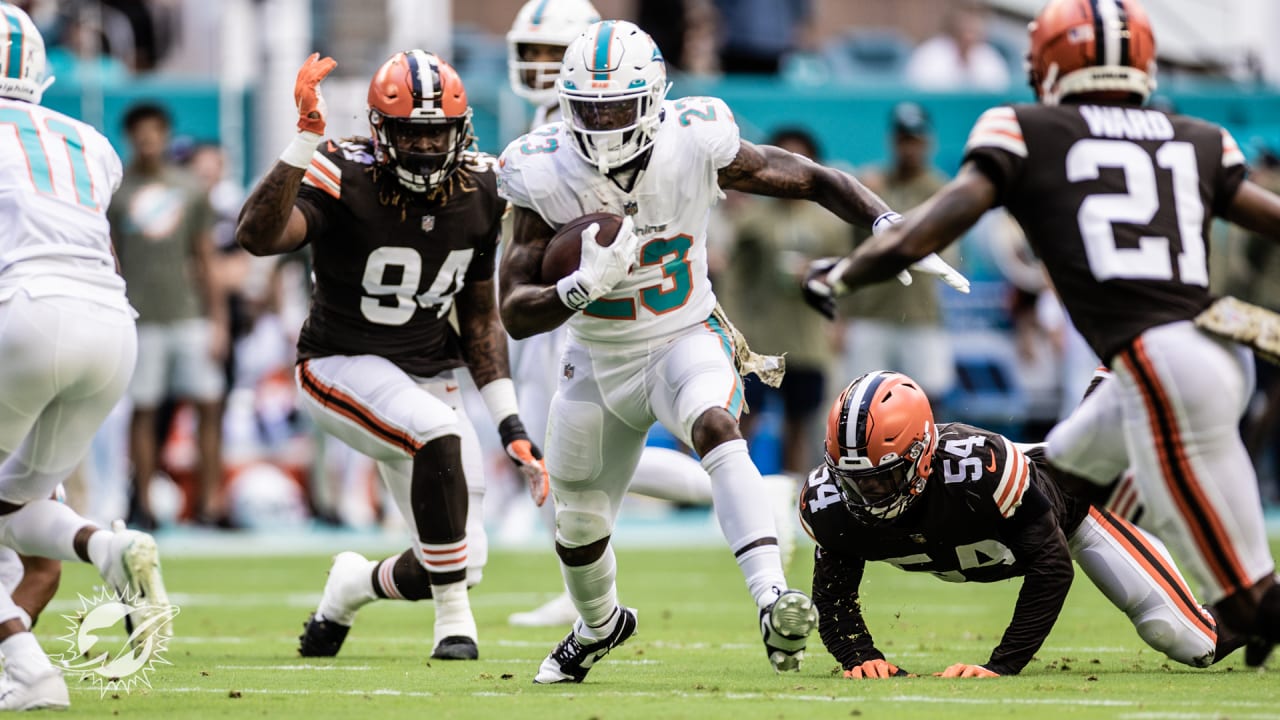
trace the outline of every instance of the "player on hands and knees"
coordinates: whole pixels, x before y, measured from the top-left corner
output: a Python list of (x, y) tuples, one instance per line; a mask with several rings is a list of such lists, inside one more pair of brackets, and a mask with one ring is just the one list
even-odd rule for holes
[[(1168, 544), (1213, 607), (1225, 630), (1254, 639), (1247, 661), (1259, 664), (1280, 636), (1280, 597), (1253, 469), (1237, 429), (1250, 395), (1253, 358), (1221, 315), (1208, 288), (1208, 233), (1214, 215), (1264, 235), (1280, 238), (1280, 198), (1245, 179), (1245, 160), (1232, 136), (1222, 128), (1197, 119), (1141, 107), (1155, 85), (1155, 46), (1151, 25), (1139, 0), (1052, 0), (1030, 26), (1030, 79), (1040, 104), (996, 107), (981, 115), (970, 135), (960, 175), (893, 231), (867, 243), (837, 264), (815, 264), (806, 285), (816, 297), (839, 294), (888, 277), (909, 263), (954, 241), (989, 208), (1004, 205), (1019, 222), (1046, 268), (1074, 323), (1116, 377), (1102, 384), (1048, 437), (1048, 456), (1055, 467), (1103, 486), (1114, 481), (1116, 468), (1130, 465), (1147, 510), (1143, 522)], [(1280, 319), (1253, 308), (1249, 322), (1280, 325)]]
[(961, 423), (935, 424), (927, 394), (911, 379), (899, 373), (878, 370), (852, 381), (834, 402), (827, 419), (826, 462), (811, 473), (801, 499), (801, 522), (817, 543), (812, 594), (820, 615), (820, 633), (826, 647), (843, 666), (846, 678), (883, 678), (907, 674), (878, 650), (864, 620), (859, 587), (867, 561), (884, 561), (910, 572), (927, 572), (951, 582), (988, 582), (1023, 577), (1012, 619), (998, 646), (983, 664), (956, 663), (939, 674), (945, 677), (992, 677), (1019, 673), (1048, 637), (1071, 586), (1074, 558), (1104, 595), (1128, 616), (1145, 642), (1177, 662), (1203, 668), (1239, 645), (1219, 636), (1213, 616), (1197, 604), (1160, 541), (1123, 519), (1064, 490), (1057, 474), (1045, 460), (1043, 445), (1021, 446), (998, 434)]
[[(543, 662), (535, 682), (582, 681), (594, 663), (635, 632), (635, 612), (618, 604), (610, 534), (650, 426), (657, 420), (697, 451), (711, 479), (715, 513), (755, 600), (767, 655), (776, 670), (798, 669), (807, 637), (818, 621), (806, 594), (788, 588), (781, 566), (772, 512), (758, 501), (765, 490), (737, 426), (743, 389), (734, 358), (750, 355), (719, 311), (707, 278), (706, 231), (710, 210), (727, 188), (816, 200), (847, 221), (868, 225), (891, 211), (851, 177), (783, 151), (743, 142), (729, 109), (715, 97), (666, 101), (668, 85), (662, 56), (648, 35), (627, 21), (595, 23), (567, 49), (558, 84), (563, 119), (513, 141), (502, 154), (501, 192), (514, 204), (514, 235), (499, 272), (502, 318), (513, 337), (527, 337), (569, 323), (570, 333), (547, 431), (548, 463), (556, 500), (557, 549), (564, 577), (580, 617), (573, 629)], [(564, 278), (541, 278), (542, 257), (557, 228), (596, 210), (627, 216), (611, 246), (595, 248), (593, 227), (584, 231), (580, 268)]]
[[(505, 203), (497, 196), (494, 158), (469, 150), (474, 140), (465, 89), (453, 68), (430, 52), (411, 50), (395, 54), (373, 75), (368, 96), (371, 137), (321, 143), (326, 123), (319, 83), (337, 63), (312, 55), (301, 68), (295, 89), (300, 133), (246, 200), (237, 231), (238, 243), (257, 255), (276, 254), (311, 245), (315, 280), (312, 308), (300, 335), (296, 376), (305, 406), (321, 428), (377, 461), (378, 471), (413, 534), (412, 548), (377, 563), (350, 552), (336, 555), (319, 607), (306, 624), (299, 651), (306, 656), (337, 654), (360, 607), (375, 599), (435, 600), (433, 658), (474, 660), (478, 655), (476, 625), (469, 606), (468, 585), (476, 581), (486, 553), (480, 509), (484, 483), (474, 428), (461, 408), (453, 369), (468, 365), (511, 457), (540, 505), (549, 492), (541, 455), (524, 430), (507, 367), (506, 336), (498, 319), (493, 281), (495, 249)], [(456, 309), (458, 332), (450, 325), (450, 311)]]
[[(529, 0), (519, 11), (507, 35), (509, 80), (513, 92), (536, 106), (531, 131), (560, 118), (560, 109), (556, 85), (567, 46), (601, 17), (588, 0)], [(511, 342), (511, 373), (531, 438), (545, 439), (546, 423), (559, 375), (559, 363), (569, 333), (566, 326)], [(708, 505), (712, 503), (711, 480), (700, 464), (684, 452), (646, 445), (640, 456), (629, 492), (685, 505)], [(794, 528), (795, 485), (790, 479), (767, 477), (772, 505), (779, 525), (778, 541), (785, 565), (793, 549), (798, 528)], [(519, 626), (561, 626), (571, 624), (579, 615), (566, 591), (533, 610), (511, 614), (509, 623)], [(554, 506), (544, 505), (548, 525), (554, 528)]]
[[(92, 437), (126, 390), (138, 352), (134, 321), (113, 256), (106, 211), (123, 175), (120, 159), (107, 140), (92, 127), (39, 105), (51, 78), (45, 76), (46, 60), (43, 38), (28, 16), (15, 6), (0, 1), (0, 26), (9, 29), (0, 42), (0, 117), (17, 132), (0, 133), (0, 257), (0, 354), (4, 359), (0, 393), (0, 544), (25, 556), (92, 563), (120, 600), (137, 608), (128, 616), (139, 630), (138, 643), (171, 633), (171, 613), (152, 536), (134, 531), (100, 530), (67, 506), (51, 498), (58, 486), (86, 456)], [(67, 685), (29, 630), (33, 611), (43, 606), (57, 581), (46, 574), (37, 594), (23, 597), (23, 587), (0, 591), (0, 652), (4, 657), (4, 674), (0, 681), (0, 711), (69, 706)]]

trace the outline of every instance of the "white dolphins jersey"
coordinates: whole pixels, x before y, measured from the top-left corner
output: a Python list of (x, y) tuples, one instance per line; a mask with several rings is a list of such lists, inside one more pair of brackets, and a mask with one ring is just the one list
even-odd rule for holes
[[(105, 137), (90, 126), (42, 106), (16, 100), (0, 99), (0, 300), (19, 287), (32, 294), (76, 294), (118, 304), (123, 300), (123, 282), (115, 271), (106, 209), (122, 178), (121, 160)], [(89, 281), (67, 285), (65, 278)]]
[(729, 108), (719, 98), (693, 97), (663, 102), (663, 115), (647, 166), (632, 192), (627, 194), (574, 151), (572, 136), (563, 122), (546, 125), (511, 142), (502, 154), (498, 192), (512, 203), (535, 212), (554, 229), (593, 211), (633, 216), (636, 233), (641, 236), (640, 264), (621, 284), (569, 320), (570, 333), (581, 340), (603, 342), (644, 341), (671, 334), (706, 321), (717, 304), (708, 278), (706, 237), (711, 207), (725, 196), (718, 185), (718, 171), (734, 160), (740, 148), (739, 130)]

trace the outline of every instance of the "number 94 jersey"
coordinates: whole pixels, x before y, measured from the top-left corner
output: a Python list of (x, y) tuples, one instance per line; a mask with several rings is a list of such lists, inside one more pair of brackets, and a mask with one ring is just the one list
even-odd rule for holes
[(375, 170), (368, 139), (338, 142), (327, 141), (313, 157), (295, 204), (307, 219), (307, 242), (311, 245), (315, 283), (310, 313), (298, 339), (298, 360), (337, 355), (374, 355), (386, 358), (411, 375), (427, 377), (464, 364), (459, 338), (448, 320), (455, 296), (466, 284), (492, 279), (501, 218), (507, 204), (496, 195), (495, 159), (480, 153), (465, 153), (462, 166), (434, 193), (412, 193), (400, 185), (392, 173)]
[[(930, 573), (950, 582), (989, 582), (1022, 576), (1026, 570), (1022, 558), (1034, 557), (1049, 538), (1044, 534), (1061, 528), (1068, 534), (1080, 523), (1088, 507), (1064, 497), (1039, 463), (1039, 447), (1026, 454), (1002, 435), (960, 423), (939, 424), (939, 442), (933, 458), (933, 471), (920, 498), (897, 519), (874, 526), (863, 525), (845, 508), (834, 478), (830, 478), (825, 464), (812, 472), (802, 493), (800, 513), (803, 526), (823, 551), (847, 558), (887, 562), (907, 571)], [(1037, 522), (1047, 513), (1054, 515), (1049, 522)]]
[[(707, 231), (711, 207), (725, 196), (718, 185), (718, 171), (733, 161), (741, 147), (738, 127), (728, 107), (719, 98), (691, 97), (663, 103), (661, 119), (646, 168), (631, 192), (626, 192), (582, 158), (571, 145), (576, 141), (563, 122), (546, 125), (511, 142), (501, 155), (500, 193), (515, 205), (534, 211), (555, 230), (580, 216), (599, 211), (633, 216), (636, 233), (642, 237), (638, 266), (619, 286), (569, 319), (572, 334), (586, 341), (644, 341), (667, 335), (707, 321), (716, 303), (707, 274)], [(560, 278), (541, 278), (543, 283), (553, 283)]]
[(1193, 318), (1210, 303), (1206, 240), (1213, 215), (1224, 215), (1245, 176), (1244, 158), (1229, 132), (1201, 120), (1142, 108), (1100, 105), (1018, 105), (990, 109), (978, 119), (965, 146), (966, 159), (989, 177), (997, 189), (997, 199), (1017, 219), (1049, 273), (1076, 327), (1104, 362), (1149, 327)]

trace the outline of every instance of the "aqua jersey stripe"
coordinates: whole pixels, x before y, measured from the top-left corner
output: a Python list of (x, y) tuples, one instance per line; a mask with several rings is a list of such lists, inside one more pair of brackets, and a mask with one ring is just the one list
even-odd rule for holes
[(611, 43), (615, 22), (610, 20), (602, 22), (597, 33), (593, 70), (595, 71), (594, 80), (604, 81), (609, 79), (608, 72)]
[[(735, 368), (733, 346), (726, 332), (714, 315), (707, 319), (706, 324), (719, 338), (726, 354), (730, 361), (731, 367)], [(741, 378), (736, 375), (735, 371), (734, 386), (729, 404), (726, 409), (735, 417), (740, 416), (744, 400)]]
[(24, 36), (19, 19), (10, 13), (4, 5), (0, 5), (0, 11), (3, 11), (9, 27), (8, 37), (9, 47), (9, 54), (5, 69), (5, 77), (16, 78), (21, 78)]
[(541, 1), (535, 10), (531, 20), (531, 23), (536, 26), (541, 24), (544, 12), (549, 1), (550, 0), (541, 0)]

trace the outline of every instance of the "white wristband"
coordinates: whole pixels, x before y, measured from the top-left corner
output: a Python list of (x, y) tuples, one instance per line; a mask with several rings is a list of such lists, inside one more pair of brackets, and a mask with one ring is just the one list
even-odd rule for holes
[(592, 302), (590, 296), (578, 281), (577, 277), (579, 273), (575, 272), (558, 280), (556, 287), (557, 293), (563, 304), (576, 311), (580, 311)]
[(494, 422), (499, 424), (508, 417), (519, 413), (518, 404), (513, 381), (509, 378), (500, 378), (490, 382), (480, 389), (480, 393)]
[(322, 138), (319, 134), (303, 131), (297, 134), (279, 157), (279, 161), (297, 168), (306, 169), (310, 164), (313, 156)]
[(901, 222), (903, 218), (899, 213), (893, 211), (889, 211), (877, 217), (872, 225), (872, 229), (873, 235), (878, 236), (889, 230), (894, 225)]

